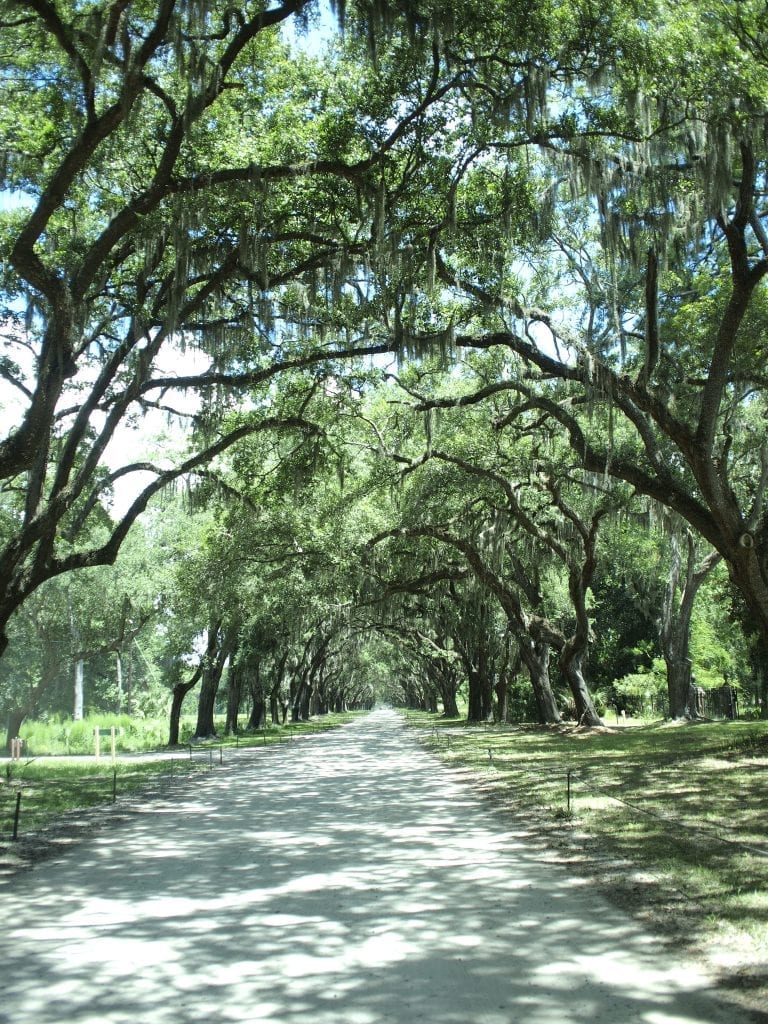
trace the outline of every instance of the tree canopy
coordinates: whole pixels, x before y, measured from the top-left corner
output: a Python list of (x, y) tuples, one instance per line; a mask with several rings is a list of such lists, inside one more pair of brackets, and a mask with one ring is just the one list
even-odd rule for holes
[[(470, 0), (454, 5), (370, 2), (331, 5), (336, 28), (319, 32), (330, 12), (315, 0), (222, 4), (1, 0), (0, 299), (4, 433), (0, 441), (0, 647), (17, 637), (44, 588), (116, 561), (134, 525), (175, 485), (188, 486), (216, 520), (200, 541), (200, 572), (220, 584), (177, 634), (176, 665), (194, 672), (192, 651), (274, 681), (250, 694), (269, 703), (284, 685), (297, 716), (307, 712), (309, 695), (371, 663), (366, 643), (401, 666), (405, 648), (450, 702), (465, 677), (479, 718), (498, 711), (522, 661), (531, 675), (539, 716), (554, 721), (565, 703), (582, 722), (599, 721), (588, 678), (591, 656), (610, 630), (600, 619), (613, 569), (600, 536), (658, 521), (660, 578), (647, 622), (669, 664), (687, 665), (694, 596), (720, 560), (719, 605), (738, 624), (759, 669), (768, 653), (768, 554), (765, 339), (768, 310), (768, 41), (762, 0), (701, 4), (640, 0), (531, 4)], [(148, 424), (173, 423), (174, 444), (148, 454)], [(88, 621), (120, 648), (130, 624), (116, 605), (117, 626)], [(671, 684), (672, 713), (685, 713), (690, 670)], [(682, 543), (688, 549), (687, 592), (680, 588)], [(553, 654), (568, 691), (548, 679)]]

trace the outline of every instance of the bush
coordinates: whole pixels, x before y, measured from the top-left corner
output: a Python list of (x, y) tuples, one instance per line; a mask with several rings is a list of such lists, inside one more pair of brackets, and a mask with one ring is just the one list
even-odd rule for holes
[(663, 704), (667, 694), (666, 671), (663, 659), (654, 659), (651, 669), (646, 672), (631, 673), (615, 681), (612, 688), (614, 692), (614, 702), (618, 710), (624, 710), (628, 716), (641, 718), (654, 716)]

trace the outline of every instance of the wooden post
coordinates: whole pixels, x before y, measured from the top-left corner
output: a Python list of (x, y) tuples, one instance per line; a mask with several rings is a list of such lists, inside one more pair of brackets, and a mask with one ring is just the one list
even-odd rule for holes
[(21, 790), (19, 790), (16, 795), (16, 800), (14, 818), (12, 838), (16, 841), (18, 838), (18, 833), (20, 814), (21, 801), (22, 795)]
[(116, 755), (116, 731), (114, 726), (110, 728), (111, 750), (111, 757), (114, 762)]

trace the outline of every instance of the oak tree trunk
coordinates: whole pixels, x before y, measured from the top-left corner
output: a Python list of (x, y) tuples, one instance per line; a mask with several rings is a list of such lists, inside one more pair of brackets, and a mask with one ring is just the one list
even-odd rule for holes
[(6, 753), (10, 755), (11, 747), (11, 740), (18, 737), (21, 726), (28, 714), (28, 709), (24, 708), (12, 708), (7, 715), (7, 722), (6, 749)]
[(577, 721), (580, 725), (599, 726), (602, 722), (596, 710), (582, 670), (584, 651), (574, 650), (569, 641), (561, 653), (561, 667), (575, 703)]
[(521, 658), (528, 671), (536, 702), (540, 723), (545, 724), (552, 724), (561, 722), (561, 717), (551, 685), (549, 674), (549, 662), (550, 652), (549, 645), (543, 642), (535, 641), (526, 635), (521, 638), (519, 648)]
[(443, 707), (443, 715), (447, 718), (455, 718), (459, 717), (459, 711), (457, 703), (457, 680), (453, 677), (451, 678), (444, 678), (440, 688)]
[(229, 673), (225, 730), (225, 735), (237, 735), (239, 728), (238, 722), (242, 698), (243, 680), (243, 666), (239, 663), (232, 665)]
[(263, 727), (266, 717), (266, 702), (261, 696), (253, 699), (251, 710), (247, 726), (248, 730), (257, 730)]
[(492, 684), (488, 674), (478, 667), (472, 666), (469, 671), (468, 682), (468, 707), (467, 722), (486, 722), (493, 719)]
[[(223, 633), (220, 626), (212, 631), (213, 640), (209, 639), (209, 646), (204, 665), (201, 688), (199, 695), (197, 722), (194, 737), (198, 739), (217, 736), (214, 719), (215, 705), (216, 698), (224, 669), (236, 643), (236, 634)], [(215, 651), (215, 656), (211, 655)]]
[(174, 687), (172, 693), (172, 701), (170, 713), (168, 746), (177, 746), (180, 741), (180, 720), (183, 701), (187, 694), (196, 684), (200, 677), (200, 672), (196, 672), (190, 681), (183, 683), (177, 683)]

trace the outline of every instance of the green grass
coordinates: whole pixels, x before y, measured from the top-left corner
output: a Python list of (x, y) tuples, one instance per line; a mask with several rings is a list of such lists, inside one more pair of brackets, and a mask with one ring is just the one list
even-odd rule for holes
[[(148, 719), (132, 718), (126, 715), (99, 714), (89, 716), (81, 721), (25, 721), (20, 730), (26, 756), (88, 755), (94, 753), (94, 729), (116, 727), (116, 750), (120, 753), (130, 753), (158, 749), (166, 742), (168, 734), (168, 718)], [(102, 751), (110, 752), (110, 740), (109, 736), (101, 738)]]
[[(652, 897), (660, 906), (673, 904), (680, 929), (695, 929), (697, 940), (768, 949), (768, 723), (755, 721), (680, 725), (658, 724), (596, 731), (554, 727), (468, 726), (463, 722), (408, 711), (407, 722), (422, 729), (422, 739), (449, 764), (469, 769), (494, 799), (503, 802), (555, 845), (568, 846), (585, 871), (605, 872), (608, 864), (627, 878), (651, 877), (653, 891), (642, 885), (644, 901)], [(568, 803), (568, 774), (571, 778), (571, 797)]]
[[(94, 729), (116, 728), (116, 753), (136, 753), (159, 750), (166, 746), (168, 734), (168, 717), (153, 719), (138, 719), (126, 715), (96, 714), (75, 723), (71, 720), (46, 722), (28, 720), (21, 728), (25, 757), (75, 755), (85, 756), (94, 754)], [(221, 738), (215, 740), (216, 745), (250, 745), (263, 743), (265, 734), (268, 742), (275, 742), (290, 736), (322, 728), (331, 728), (342, 724), (358, 712), (328, 714), (310, 722), (288, 723), (284, 726), (271, 726), (254, 733), (241, 732), (240, 736), (224, 737), (224, 718), (217, 719), (216, 726)], [(180, 738), (182, 746), (188, 744), (193, 734), (196, 722), (195, 715), (182, 717), (180, 725)], [(110, 753), (111, 741), (109, 736), (101, 736), (100, 741), (102, 755)], [(246, 720), (244, 716), (241, 720), (241, 730), (245, 728)]]
[[(113, 763), (110, 754), (110, 737), (101, 737), (102, 757), (81, 758), (85, 752), (93, 754), (92, 722), (85, 723), (76, 736), (87, 736), (90, 728), (91, 743), (73, 750), (77, 746), (70, 741), (67, 752), (79, 755), (77, 761), (61, 756), (61, 726), (55, 725), (44, 730), (29, 730), (35, 742), (35, 757), (27, 753), (19, 762), (5, 759), (0, 776), (0, 839), (7, 840), (12, 834), (17, 795), (21, 791), (20, 836), (45, 827), (67, 812), (111, 802), (115, 793), (119, 797), (162, 785), (169, 786), (198, 772), (214, 768), (222, 761), (227, 764), (228, 751), (277, 743), (289, 743), (302, 737), (339, 727), (359, 716), (361, 712), (332, 713), (311, 721), (268, 727), (260, 731), (179, 748), (172, 759), (154, 760), (122, 759), (120, 753), (137, 751), (147, 753), (159, 747), (152, 729), (141, 732), (140, 723), (125, 731), (117, 747), (118, 755)], [(100, 716), (97, 722), (101, 725), (106, 716)]]
[(104, 759), (90, 763), (63, 761), (6, 762), (0, 785), (0, 837), (7, 840), (12, 834), (18, 793), (21, 795), (18, 835), (23, 836), (47, 826), (66, 813), (112, 802), (114, 796), (121, 797), (145, 790), (161, 782), (170, 785), (207, 767), (200, 761), (192, 761), (180, 757), (173, 760), (134, 762)]

